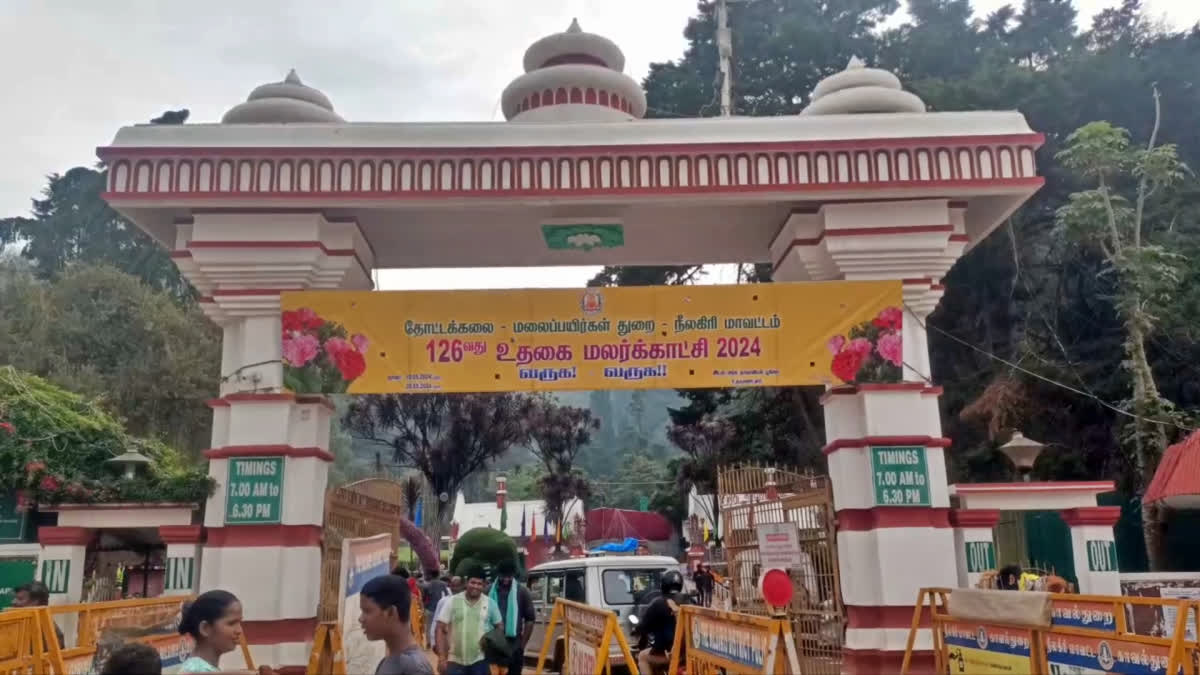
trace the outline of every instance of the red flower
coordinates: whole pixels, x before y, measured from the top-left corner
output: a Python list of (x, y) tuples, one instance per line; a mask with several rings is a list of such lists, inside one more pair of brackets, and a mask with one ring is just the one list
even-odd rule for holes
[(46, 467), (45, 463), (41, 461), (32, 461), (26, 464), (25, 470), (29, 476), (45, 471)]
[(28, 494), (23, 490), (19, 490), (16, 495), (16, 510), (19, 512), (23, 512), (28, 511), (31, 506), (31, 503)]
[(348, 382), (355, 380), (365, 372), (366, 365), (364, 355), (353, 349), (337, 349), (339, 350), (330, 351), (329, 355), (341, 374), (343, 379)]
[(40, 489), (44, 491), (51, 492), (58, 490), (60, 486), (60, 484), (57, 478), (51, 475), (48, 475), (43, 477), (39, 484)]
[(853, 350), (844, 350), (834, 356), (831, 365), (831, 370), (834, 375), (845, 382), (849, 383), (853, 381), (862, 365), (866, 357), (865, 355)]
[(319, 317), (314, 311), (308, 308), (303, 308), (298, 310), (286, 311), (282, 312), (282, 326), (284, 333), (297, 332), (308, 330), (317, 330), (324, 324), (324, 320)]
[(13, 425), (8, 422), (0, 422), (0, 429), (2, 429), (11, 435), (11, 434), (15, 433), (15, 429)]
[(901, 329), (902, 323), (902, 313), (900, 309), (895, 307), (889, 307), (882, 310), (876, 318), (871, 321), (875, 327), (886, 330), (897, 330)]

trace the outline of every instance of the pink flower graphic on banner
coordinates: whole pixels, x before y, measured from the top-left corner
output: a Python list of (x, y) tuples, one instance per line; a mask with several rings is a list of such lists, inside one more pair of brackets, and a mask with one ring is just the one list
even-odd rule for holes
[(856, 325), (845, 335), (839, 334), (832, 336), (825, 345), (833, 356), (829, 369), (833, 375), (847, 384), (900, 382), (902, 373), (900, 368), (903, 363), (902, 310), (897, 307), (886, 307), (877, 314), (875, 318)]
[(902, 325), (902, 312), (899, 308), (893, 307), (888, 307), (881, 311), (877, 317), (871, 323), (876, 327), (885, 330), (900, 330)]
[(365, 334), (348, 332), (346, 327), (336, 321), (323, 318), (310, 307), (283, 310), (281, 318), (282, 337), (281, 342), (285, 387), (295, 393), (318, 393), (333, 394), (346, 392), (352, 382), (364, 374), (367, 366), (366, 354), (370, 342)]
[(877, 342), (876, 348), (879, 354), (887, 361), (897, 366), (902, 366), (902, 339), (899, 333), (891, 332), (880, 336)]
[(842, 349), (846, 342), (845, 336), (840, 335), (835, 335), (828, 340), (827, 347), (832, 355), (838, 354)]
[(286, 364), (295, 367), (303, 367), (316, 357), (320, 350), (320, 343), (317, 337), (305, 334), (301, 334), (293, 337), (285, 336), (282, 342), (282, 350), (283, 358)]
[(863, 356), (864, 358), (872, 352), (874, 348), (870, 340), (863, 338), (854, 338), (848, 343), (847, 350), (848, 350)]

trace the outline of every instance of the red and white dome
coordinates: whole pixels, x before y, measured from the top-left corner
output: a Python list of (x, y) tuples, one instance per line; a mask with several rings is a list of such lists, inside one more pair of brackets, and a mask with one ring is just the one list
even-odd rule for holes
[(509, 84), (502, 94), (502, 109), (507, 120), (519, 122), (583, 122), (626, 121), (644, 116), (646, 107), (645, 94), (636, 82), (622, 72), (625, 62), (623, 53), (611, 40), (599, 35), (583, 32), (576, 19), (565, 32), (549, 35), (532, 44), (526, 51), (523, 61), (525, 73)]

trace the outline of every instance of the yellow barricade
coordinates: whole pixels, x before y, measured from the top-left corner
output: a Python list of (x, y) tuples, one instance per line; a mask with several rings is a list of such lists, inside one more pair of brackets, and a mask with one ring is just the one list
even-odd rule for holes
[[(677, 673), (682, 656), (688, 674), (725, 673), (729, 675), (790, 675), (803, 672), (800, 667), (790, 624), (785, 620), (688, 605), (682, 605), (680, 609), (668, 673)], [(785, 653), (780, 655), (781, 646)]]
[[(56, 675), (79, 675), (99, 671), (113, 650), (126, 643), (137, 642), (152, 646), (159, 654), (164, 670), (175, 668), (188, 658), (194, 646), (192, 637), (178, 634), (178, 626), (184, 605), (192, 600), (193, 596), (166, 596), (155, 598), (42, 607), (32, 611), (44, 616), (44, 637), (47, 648), (44, 657), (48, 673)], [(240, 647), (245, 669), (255, 670), (254, 662), (243, 634)], [(55, 626), (63, 630), (64, 645), (58, 643)]]
[[(919, 591), (901, 670), (902, 675), (913, 669), (913, 653), (918, 630), (931, 629), (936, 673), (1030, 673), (1034, 675), (1097, 672), (1119, 675), (1196, 675), (1197, 641), (1186, 639), (1188, 616), (1200, 617), (1200, 602), (1128, 596), (1049, 594), (1049, 619), (1043, 623), (1028, 623), (1015, 619), (1007, 621), (950, 615), (949, 611), (953, 589), (929, 588)], [(1141, 605), (1174, 610), (1175, 625), (1164, 627), (1164, 635), (1143, 635), (1130, 632), (1127, 622), (1129, 608)], [(1020, 601), (1020, 591), (963, 591), (974, 593), (1000, 616), (1005, 615), (1006, 600)]]
[(25, 609), (0, 612), (0, 673), (30, 673), (34, 675), (42, 675), (46, 673), (64, 673), (63, 654), (55, 638), (48, 614), (44, 610)]
[(319, 624), (315, 635), (312, 650), (306, 671), (306, 675), (347, 675), (345, 656), (340, 628), (337, 622), (324, 622)]
[(564, 662), (557, 665), (561, 673), (573, 675), (599, 675), (612, 672), (610, 653), (615, 639), (630, 675), (639, 675), (637, 665), (623, 633), (619, 627), (616, 614), (610, 610), (601, 610), (587, 605), (558, 598), (554, 606), (539, 655), (536, 671), (536, 675), (542, 675), (549, 651), (556, 641), (555, 628), (562, 626), (565, 645), (562, 656)]

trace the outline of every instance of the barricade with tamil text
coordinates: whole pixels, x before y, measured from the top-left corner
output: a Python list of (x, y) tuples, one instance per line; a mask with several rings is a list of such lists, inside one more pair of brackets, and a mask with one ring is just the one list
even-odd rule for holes
[(690, 605), (682, 605), (679, 612), (674, 644), (671, 650), (671, 662), (668, 673), (677, 673), (682, 662), (689, 674), (725, 673), (729, 675), (792, 675), (803, 672), (797, 653), (790, 623), (786, 620), (719, 610)]
[[(1193, 601), (1125, 596), (1105, 596), (966, 589), (929, 588), (920, 590), (914, 612), (901, 673), (915, 672), (913, 656), (919, 630), (931, 630), (935, 673), (1030, 673), (1036, 675), (1084, 675), (1094, 673), (1121, 675), (1197, 675), (1197, 643), (1185, 635), (1189, 615), (1195, 620), (1200, 604)], [(1171, 608), (1176, 622), (1152, 635), (1132, 632), (1127, 621), (1133, 607), (1155, 605)]]
[(639, 675), (637, 665), (614, 612), (595, 608), (587, 605), (558, 598), (551, 614), (538, 660), (536, 674), (541, 675), (544, 671), (547, 658), (556, 640), (556, 628), (562, 626), (565, 645), (561, 672), (573, 675), (599, 675), (613, 672), (610, 656), (614, 643), (623, 657), (630, 675)]

